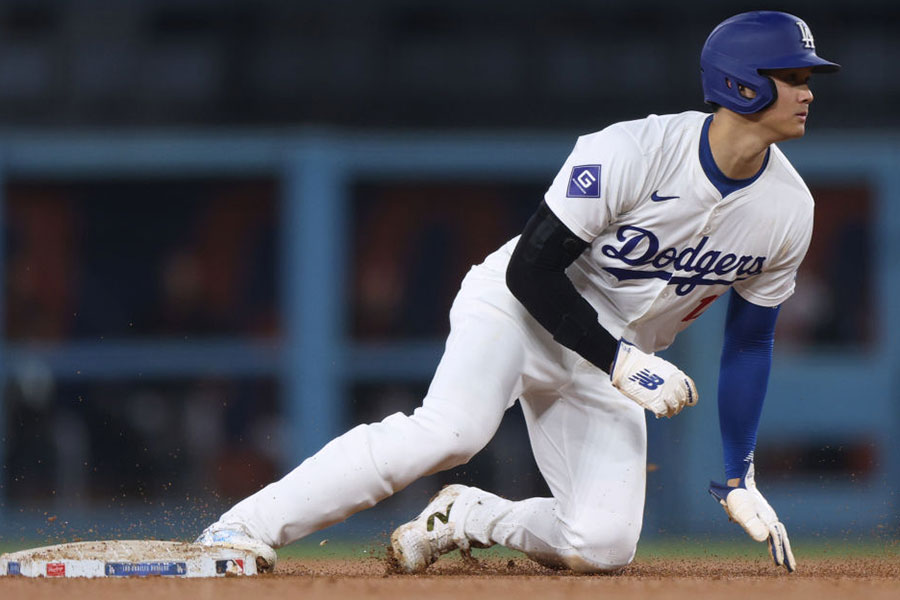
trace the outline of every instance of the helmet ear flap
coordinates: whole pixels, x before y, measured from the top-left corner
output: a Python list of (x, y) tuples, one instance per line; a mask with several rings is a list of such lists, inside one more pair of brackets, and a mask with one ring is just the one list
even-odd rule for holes
[(771, 95), (772, 99), (768, 105), (774, 104), (778, 97), (777, 87), (774, 81), (771, 77), (766, 77), (771, 90)]
[(774, 104), (777, 100), (778, 96), (777, 87), (774, 81), (771, 77), (767, 76), (763, 76), (765, 83), (769, 88), (769, 92), (767, 95), (769, 99), (767, 103), (757, 110), (763, 110)]
[[(777, 88), (774, 81), (771, 77), (760, 74), (761, 75), (758, 79), (758, 85), (754, 85), (749, 83), (744, 83), (737, 80), (733, 82), (734, 86), (732, 89), (732, 83), (728, 82), (728, 88), (733, 90), (733, 93), (753, 105), (753, 112), (759, 112), (774, 104), (777, 99)], [(743, 93), (744, 90), (749, 90), (753, 92), (754, 96), (748, 96)]]
[[(740, 114), (750, 114), (764, 109), (774, 101), (776, 93), (774, 82), (768, 77), (764, 76), (753, 70), (726, 64), (724, 68), (708, 62), (700, 69), (704, 92), (704, 100), (709, 103), (721, 106)], [(740, 93), (741, 86), (757, 93), (754, 97), (749, 97)]]

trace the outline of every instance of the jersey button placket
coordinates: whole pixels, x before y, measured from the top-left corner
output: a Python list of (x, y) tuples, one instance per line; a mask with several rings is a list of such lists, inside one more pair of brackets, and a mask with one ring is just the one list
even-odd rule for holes
[(709, 215), (706, 223), (701, 233), (704, 235), (708, 235), (712, 230), (712, 226), (711, 224), (718, 214), (720, 208), (716, 207), (711, 211)]

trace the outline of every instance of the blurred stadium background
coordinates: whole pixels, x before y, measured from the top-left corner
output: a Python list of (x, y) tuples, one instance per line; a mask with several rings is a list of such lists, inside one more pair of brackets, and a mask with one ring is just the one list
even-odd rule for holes
[[(231, 1), (227, 0), (2, 0), (0, 4), (0, 274), (5, 284), (0, 301), (0, 543), (106, 537), (191, 537), (232, 502), (261, 487), (351, 425), (417, 407), (441, 353), (450, 302), (466, 269), (520, 230), (578, 136), (618, 120), (703, 107), (698, 72), (699, 48), (714, 25), (731, 14), (758, 7), (755, 2), (528, 2), (376, 0)], [(900, 5), (890, 0), (785, 1), (778, 6), (808, 20), (822, 55), (845, 65), (841, 75), (814, 80), (816, 97), (806, 140), (782, 145), (817, 197), (817, 230), (795, 294), (783, 309), (757, 460), (760, 484), (795, 536), (896, 541), (900, 520), (900, 404), (897, 391), (900, 357), (900, 100)], [(708, 480), (722, 475), (715, 395), (723, 305), (710, 309), (668, 352), (701, 385), (702, 405), (668, 423), (651, 420), (645, 538), (740, 535), (706, 494)], [(547, 493), (530, 455), (521, 415), (513, 408), (489, 448), (464, 467), (428, 478), (381, 505), (317, 537), (367, 538), (410, 516), (440, 484), (461, 479), (514, 498)]]

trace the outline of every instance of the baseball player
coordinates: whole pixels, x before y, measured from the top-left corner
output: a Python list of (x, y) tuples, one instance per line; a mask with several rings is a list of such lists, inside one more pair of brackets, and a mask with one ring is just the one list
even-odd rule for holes
[(401, 570), (419, 573), (447, 551), (500, 544), (520, 551), (544, 565), (591, 573), (618, 569), (632, 561), (641, 528), (645, 489), (646, 434), (644, 411), (670, 418), (699, 400), (692, 378), (653, 353), (666, 347), (718, 297), (729, 294), (718, 394), (726, 483), (711, 483), (710, 492), (755, 541), (767, 541), (774, 563), (793, 572), (795, 564), (786, 530), (754, 481), (753, 450), (770, 367), (775, 325), (780, 306), (793, 292), (796, 272), (807, 250), (812, 230), (813, 200), (805, 184), (774, 143), (803, 136), (812, 100), (810, 74), (836, 72), (840, 66), (817, 57), (812, 33), (804, 20), (782, 12), (762, 11), (736, 15), (713, 29), (700, 54), (704, 99), (716, 109), (713, 113), (687, 112), (615, 124), (579, 139), (523, 232), (469, 271), (450, 310), (451, 334), (424, 402), (412, 415), (392, 414), (379, 423), (358, 426), (339, 436), (284, 477), (237, 504), (201, 534), (197, 543), (248, 548), (258, 552), (261, 571), (275, 566), (274, 549), (340, 521), (398, 491), (420, 477), (465, 463), (491, 440), (506, 409), (519, 399), (526, 419), (532, 450), (553, 497), (511, 501), (473, 487), (452, 484), (438, 493), (417, 518), (397, 528), (390, 540)]

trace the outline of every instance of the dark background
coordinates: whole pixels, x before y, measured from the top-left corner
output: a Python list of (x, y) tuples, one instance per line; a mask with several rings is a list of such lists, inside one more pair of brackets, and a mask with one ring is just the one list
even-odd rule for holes
[[(702, 107), (698, 57), (705, 38), (716, 24), (735, 13), (762, 7), (756, 2), (643, 0), (639, 2), (556, 0), (551, 2), (368, 0), (184, 0), (102, 1), (6, 0), (0, 4), (0, 122), (10, 125), (95, 126), (247, 125), (276, 126), (314, 123), (369, 128), (572, 128), (591, 131), (608, 122)], [(896, 77), (900, 40), (897, 29), (900, 6), (892, 0), (832, 1), (781, 1), (776, 8), (798, 14), (811, 26), (820, 55), (845, 65), (840, 78), (818, 77), (813, 87), (829, 99), (814, 109), (810, 123), (816, 126), (878, 127), (899, 123), (900, 78)]]

